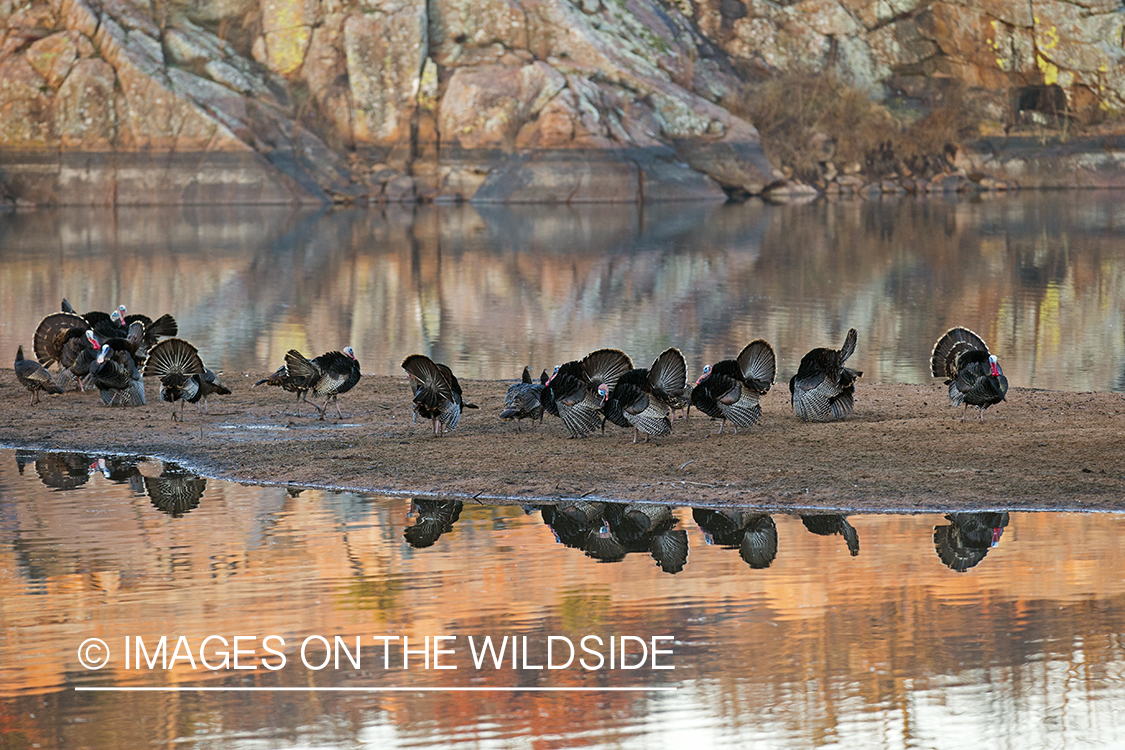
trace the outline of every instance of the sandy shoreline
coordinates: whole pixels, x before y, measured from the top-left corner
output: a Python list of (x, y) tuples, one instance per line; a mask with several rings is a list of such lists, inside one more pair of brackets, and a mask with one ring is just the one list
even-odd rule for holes
[(763, 423), (745, 433), (716, 435), (717, 424), (694, 412), (689, 420), (677, 420), (672, 436), (650, 444), (631, 444), (631, 432), (608, 425), (606, 433), (569, 441), (560, 421), (548, 415), (541, 427), (525, 427), (522, 433), (497, 417), (510, 381), (463, 381), (466, 396), (482, 408), (465, 412), (459, 427), (442, 439), (430, 437), (428, 423), (413, 425), (406, 378), (367, 376), (340, 400), (345, 419), (316, 420), (307, 404), (297, 418), (293, 396), (277, 389), (249, 386), (265, 373), (237, 373), (224, 378), (235, 393), (213, 399), (209, 417), (187, 407), (185, 424), (173, 423), (154, 382), (147, 383), (149, 405), (129, 409), (104, 407), (95, 393), (52, 396), (35, 406), (9, 369), (0, 374), (0, 444), (26, 448), (143, 454), (179, 461), (209, 476), (243, 482), (321, 486), (359, 491), (476, 497), (482, 501), (581, 497), (700, 506), (758, 505), (774, 509), (825, 508), (864, 511), (940, 511), (982, 509), (1053, 509), (1125, 511), (1125, 394), (1011, 389), (1007, 401), (987, 411), (984, 424), (961, 420), (939, 385), (891, 385), (859, 382), (854, 416), (844, 423), (806, 424), (793, 417), (784, 383), (763, 398)]

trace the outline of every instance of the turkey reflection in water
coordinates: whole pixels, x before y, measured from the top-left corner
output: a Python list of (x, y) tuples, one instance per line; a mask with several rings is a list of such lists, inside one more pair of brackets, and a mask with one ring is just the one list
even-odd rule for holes
[[(1114, 747), (1125, 707), (1125, 584), (1120, 539), (1125, 522), (1119, 515), (984, 512), (938, 515), (789, 515), (758, 509), (712, 509), (605, 503), (589, 498), (533, 507), (478, 504), (471, 500), (369, 496), (300, 488), (245, 486), (200, 477), (158, 460), (117, 456), (0, 451), (0, 700), (6, 740), (45, 748), (182, 746), (216, 748), (298, 747), (515, 746), (525, 737), (545, 746), (681, 747), (685, 737), (712, 743), (800, 748), (835, 742), (853, 748), (990, 748), (998, 737), (1024, 747)], [(98, 672), (81, 668), (75, 650), (89, 636), (119, 648), (123, 637), (198, 643), (211, 634), (283, 637), (290, 665), (278, 671), (127, 668), (117, 660)], [(531, 654), (531, 668), (474, 666), (466, 640), (520, 636), (541, 647), (551, 635), (578, 641), (586, 635), (671, 636), (673, 670), (543, 669), (542, 652)], [(408, 635), (412, 648), (426, 636), (455, 635), (452, 670), (398, 669), (404, 653), (392, 646), (388, 670), (381, 646), (356, 668), (308, 670), (297, 659), (301, 640), (311, 635), (371, 643), (369, 636)], [(198, 686), (238, 687), (674, 687), (673, 693), (302, 693), (245, 695), (120, 693), (107, 700), (75, 686)]]
[(1108, 190), (996, 196), (986, 200), (859, 201), (798, 206), (675, 204), (652, 207), (429, 207), (305, 212), (269, 207), (33, 210), (0, 215), (0, 351), (13, 353), (64, 296), (80, 309), (106, 309), (122, 302), (138, 312), (172, 313), (212, 370), (273, 372), (291, 347), (310, 355), (352, 344), (365, 374), (398, 375), (402, 358), (419, 351), (449, 365), (463, 379), (511, 379), (530, 363), (536, 372), (602, 347), (617, 347), (644, 363), (671, 345), (683, 351), (693, 379), (704, 365), (733, 355), (752, 339), (765, 338), (778, 350), (778, 382), (791, 377), (803, 352), (841, 339), (851, 326), (861, 333), (856, 359), (868, 382), (931, 383), (926, 363), (936, 337), (955, 325), (978, 332), (1000, 358), (1012, 386), (1079, 391), (1125, 389), (1125, 202)]

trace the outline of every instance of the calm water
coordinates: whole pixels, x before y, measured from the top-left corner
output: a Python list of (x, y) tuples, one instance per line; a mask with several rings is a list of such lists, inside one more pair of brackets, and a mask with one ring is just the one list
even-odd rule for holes
[[(730, 746), (772, 748), (1119, 748), (1125, 712), (1125, 559), (1122, 516), (1043, 513), (821, 517), (663, 509), (645, 530), (636, 507), (530, 508), (412, 502), (408, 499), (233, 484), (195, 476), (155, 460), (3, 450), (0, 458), (0, 748), (371, 748), (445, 746), (517, 748)], [(633, 636), (673, 652), (657, 660), (676, 669), (543, 669), (548, 638), (581, 638)], [(76, 687), (401, 687), (407, 692), (83, 692)], [(258, 670), (190, 668), (205, 637), (251, 636), (240, 663)], [(412, 649), (437, 635), (458, 636), (440, 662), (457, 670), (425, 669), (423, 655), (385, 652), (372, 636), (406, 636)], [(342, 640), (361, 660), (312, 670), (301, 662), (300, 643), (311, 636)], [(529, 662), (475, 665), (468, 642), (526, 636)], [(649, 692), (420, 692), (418, 688), (484, 687), (675, 688)], [(95, 672), (78, 662), (78, 646), (93, 636), (110, 646), (110, 664)], [(124, 666), (124, 637), (145, 642), (155, 668)], [(186, 648), (167, 670), (154, 655), (161, 635)], [(221, 641), (212, 641), (202, 657), (221, 668)], [(318, 667), (327, 653), (314, 641), (305, 658)], [(267, 634), (286, 664), (265, 651), (259, 645)], [(644, 659), (630, 639), (627, 664)]]
[(694, 374), (706, 363), (734, 354), (752, 338), (767, 337), (779, 352), (779, 377), (788, 378), (803, 353), (814, 346), (839, 345), (851, 325), (860, 330), (860, 345), (854, 363), (876, 382), (930, 382), (926, 366), (933, 341), (951, 325), (966, 325), (981, 334), (997, 354), (1012, 385), (1071, 390), (1125, 390), (1125, 203), (1117, 193), (1030, 193), (980, 202), (931, 200), (789, 206), (689, 204), (648, 207), (430, 207), (415, 209), (302, 212), (286, 208), (189, 208), (29, 211), (0, 215), (0, 350), (10, 359), (18, 343), (29, 345), (37, 323), (66, 297), (81, 311), (111, 309), (120, 302), (149, 315), (172, 311), (209, 366), (230, 372), (275, 369), (290, 346), (314, 354), (352, 344), (367, 373), (394, 374), (405, 355), (421, 351), (449, 363), (461, 376), (515, 378), (526, 363), (537, 371), (603, 346), (620, 347), (643, 363), (671, 344), (682, 348)]

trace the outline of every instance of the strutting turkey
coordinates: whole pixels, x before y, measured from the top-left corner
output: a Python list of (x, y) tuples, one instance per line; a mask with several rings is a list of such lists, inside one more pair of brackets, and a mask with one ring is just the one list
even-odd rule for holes
[(408, 374), (413, 393), (413, 406), (415, 415), (431, 420), (432, 434), (441, 437), (445, 430), (455, 428), (459, 421), (463, 409), (474, 409), (479, 408), (474, 404), (464, 401), (461, 386), (448, 366), (435, 362), (425, 355), (413, 354), (404, 359), (401, 366)]
[(98, 388), (103, 402), (108, 406), (138, 406), (146, 404), (145, 391), (142, 375), (129, 351), (115, 351), (109, 346), (102, 345), (96, 360), (90, 367), (90, 374), (94, 384)]
[(672, 404), (681, 399), (686, 388), (686, 362), (682, 353), (677, 348), (669, 348), (660, 354), (650, 368), (635, 368), (625, 373), (611, 390), (605, 383), (599, 386), (599, 393), (604, 399), (603, 411), (607, 420), (625, 428), (632, 427), (634, 431), (633, 442), (637, 442), (640, 433), (644, 433), (646, 442), (652, 437), (662, 437), (670, 434), (674, 417)]
[(803, 357), (797, 372), (790, 380), (791, 403), (798, 417), (805, 421), (824, 422), (846, 418), (853, 411), (855, 382), (863, 373), (843, 366), (847, 359), (854, 353), (858, 338), (856, 329), (852, 328), (848, 332), (841, 350), (822, 348), (813, 349)]
[[(161, 400), (174, 404), (180, 400), (179, 421), (183, 421), (184, 403), (197, 403), (197, 413), (206, 410), (206, 397), (216, 394), (227, 395), (231, 392), (219, 381), (215, 373), (205, 367), (196, 347), (183, 339), (171, 338), (160, 342), (152, 349), (144, 370), (145, 377), (159, 377), (161, 384)], [(177, 420), (176, 411), (173, 405), (172, 418)]]
[(700, 411), (715, 419), (721, 419), (719, 435), (728, 421), (734, 426), (736, 434), (739, 428), (747, 428), (758, 423), (761, 417), (760, 398), (771, 388), (776, 372), (776, 357), (769, 343), (760, 339), (747, 344), (735, 359), (730, 359), (706, 366), (691, 392), (691, 403)]
[(602, 423), (603, 417), (602, 407), (605, 400), (604, 395), (598, 395), (599, 388), (604, 385), (607, 392), (611, 392), (621, 377), (632, 369), (632, 363), (628, 356), (616, 349), (600, 349), (589, 354), (581, 360), (571, 361), (557, 367), (546, 383), (544, 406), (551, 404), (554, 412), (561, 418), (570, 438), (581, 438), (598, 429)]
[[(305, 378), (305, 392), (298, 395), (301, 399), (313, 405), (319, 412), (319, 419), (323, 421), (329, 402), (335, 404), (339, 418), (343, 418), (338, 403), (338, 396), (348, 391), (357, 384), (361, 377), (360, 366), (351, 347), (347, 346), (341, 351), (330, 351), (311, 360), (307, 359), (297, 350), (289, 350), (285, 357), (287, 371), (293, 378)], [(307, 391), (313, 392), (316, 396), (326, 398), (323, 407), (307, 399)]]
[(968, 405), (979, 407), (979, 421), (983, 423), (983, 414), (985, 409), (1004, 400), (1008, 389), (1008, 382), (1001, 370), (996, 356), (990, 353), (988, 347), (978, 335), (966, 328), (958, 327), (948, 330), (935, 344), (931, 358), (931, 371), (934, 377), (946, 377), (945, 384), (949, 386), (949, 398), (953, 405), (964, 405), (961, 422), (965, 421)]

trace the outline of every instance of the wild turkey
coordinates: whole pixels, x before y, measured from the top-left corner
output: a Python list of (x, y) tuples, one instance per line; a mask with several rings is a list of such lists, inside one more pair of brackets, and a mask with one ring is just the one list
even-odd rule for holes
[(159, 378), (161, 383), (161, 400), (173, 404), (172, 415), (173, 422), (177, 420), (174, 402), (181, 401), (179, 419), (182, 423), (184, 403), (189, 402), (195, 403), (201, 399), (201, 377), (206, 370), (195, 346), (181, 338), (170, 338), (158, 343), (152, 350), (144, 370), (144, 376)]
[(720, 435), (728, 421), (734, 425), (736, 434), (739, 428), (747, 428), (758, 423), (761, 417), (760, 398), (771, 389), (776, 373), (776, 357), (769, 343), (761, 339), (750, 342), (735, 359), (730, 359), (706, 366), (691, 392), (691, 403), (700, 411), (713, 418), (722, 420), (719, 431)]
[(83, 338), (90, 327), (83, 317), (71, 312), (58, 312), (45, 316), (38, 325), (33, 338), (33, 349), (36, 359), (45, 367), (49, 367), (61, 358), (65, 346), (70, 340)]
[[(307, 388), (300, 398), (318, 409), (320, 421), (324, 419), (329, 401), (335, 404), (339, 419), (343, 418), (338, 403), (338, 396), (350, 390), (361, 378), (360, 366), (355, 356), (353, 348), (349, 346), (340, 351), (330, 351), (308, 361), (298, 350), (289, 350), (285, 357), (288, 373), (295, 378), (304, 378)], [(318, 405), (306, 398), (308, 390), (325, 399), (323, 406)]]
[(253, 387), (264, 384), (275, 387), (281, 387), (285, 392), (295, 393), (297, 397), (297, 416), (300, 416), (300, 403), (309, 389), (309, 381), (317, 378), (318, 374), (295, 376), (290, 373), (287, 365), (283, 365), (271, 375), (256, 382)]
[(738, 547), (741, 558), (753, 569), (768, 568), (776, 557), (778, 546), (777, 526), (770, 515), (731, 508), (719, 509), (693, 508), (693, 518), (704, 532), (706, 542), (730, 548)]
[(816, 348), (807, 353), (802, 359), (797, 372), (790, 380), (791, 403), (798, 417), (805, 421), (824, 422), (846, 418), (853, 411), (855, 382), (863, 372), (844, 367), (844, 362), (854, 353), (857, 343), (857, 331), (853, 327), (848, 333), (841, 349)]
[(546, 401), (554, 405), (571, 438), (581, 438), (598, 429), (603, 419), (602, 406), (606, 398), (598, 393), (600, 386), (605, 385), (607, 392), (611, 392), (620, 378), (633, 368), (628, 356), (616, 349), (602, 349), (590, 353), (581, 360), (572, 361), (556, 367), (546, 384), (545, 392), (550, 391)]
[(140, 322), (143, 330), (142, 347), (145, 351), (153, 346), (162, 338), (173, 337), (178, 334), (178, 325), (174, 317), (169, 314), (164, 314), (154, 321), (146, 316), (141, 314), (128, 315), (125, 304), (120, 304), (117, 310), (121, 324), (128, 330), (133, 323)]
[(952, 405), (963, 405), (962, 423), (966, 420), (968, 405), (979, 406), (979, 421), (983, 423), (983, 414), (985, 409), (1004, 400), (1008, 389), (1008, 383), (999, 366), (997, 357), (991, 354), (983, 340), (969, 329), (958, 327), (948, 330), (935, 344), (931, 358), (931, 371), (934, 377), (946, 377), (945, 384), (949, 386), (949, 397)]
[[(542, 394), (545, 388), (544, 382), (537, 383), (532, 380), (529, 367), (524, 367), (521, 381), (510, 386), (505, 397), (505, 403), (499, 417), (506, 420), (517, 419), (517, 432), (521, 431), (521, 423), (524, 418), (541, 421), (543, 413)], [(543, 381), (547, 380), (544, 375)]]
[(83, 337), (69, 339), (63, 348), (59, 360), (60, 368), (57, 375), (56, 382), (64, 392), (76, 387), (84, 392), (86, 387), (91, 365), (95, 362), (101, 347), (100, 343), (92, 329), (88, 329)]
[(598, 393), (604, 398), (603, 411), (607, 420), (625, 428), (632, 427), (634, 431), (633, 443), (637, 442), (640, 433), (645, 433), (645, 443), (652, 437), (662, 437), (670, 434), (674, 417), (672, 403), (682, 398), (686, 385), (686, 362), (681, 352), (675, 348), (669, 348), (660, 354), (649, 369), (635, 368), (625, 373), (610, 392), (607, 384), (600, 385)]
[(851, 556), (858, 556), (860, 548), (858, 534), (854, 527), (846, 520), (845, 516), (836, 514), (824, 514), (820, 515), (801, 515), (800, 517), (804, 525), (811, 533), (823, 536), (832, 536), (837, 534), (842, 535)]
[(231, 395), (231, 390), (222, 383), (216, 373), (206, 368), (202, 374), (193, 376), (197, 381), (199, 386), (195, 400), (188, 399), (189, 403), (197, 403), (197, 413), (209, 414), (207, 402), (208, 397), (214, 395)]
[(441, 437), (447, 429), (451, 430), (457, 426), (463, 409), (477, 409), (476, 405), (464, 401), (461, 386), (448, 366), (436, 362), (421, 354), (413, 354), (404, 359), (401, 366), (407, 372), (413, 392), (413, 407), (415, 415), (431, 419), (432, 434)]
[(110, 346), (102, 346), (96, 361), (90, 366), (90, 373), (94, 384), (98, 389), (104, 404), (108, 406), (139, 406), (145, 404), (145, 390), (141, 372), (128, 351), (115, 352)]
[(17, 348), (14, 364), (15, 373), (19, 382), (32, 393), (31, 405), (40, 402), (40, 393), (55, 394), (63, 393), (62, 389), (56, 384), (50, 374), (43, 365), (33, 360), (24, 359), (22, 345)]
[(991, 548), (998, 545), (1004, 530), (1010, 521), (1008, 512), (965, 512), (948, 514), (944, 517), (952, 523), (934, 527), (933, 538), (936, 551), (943, 564), (957, 572), (964, 572), (980, 563)]

